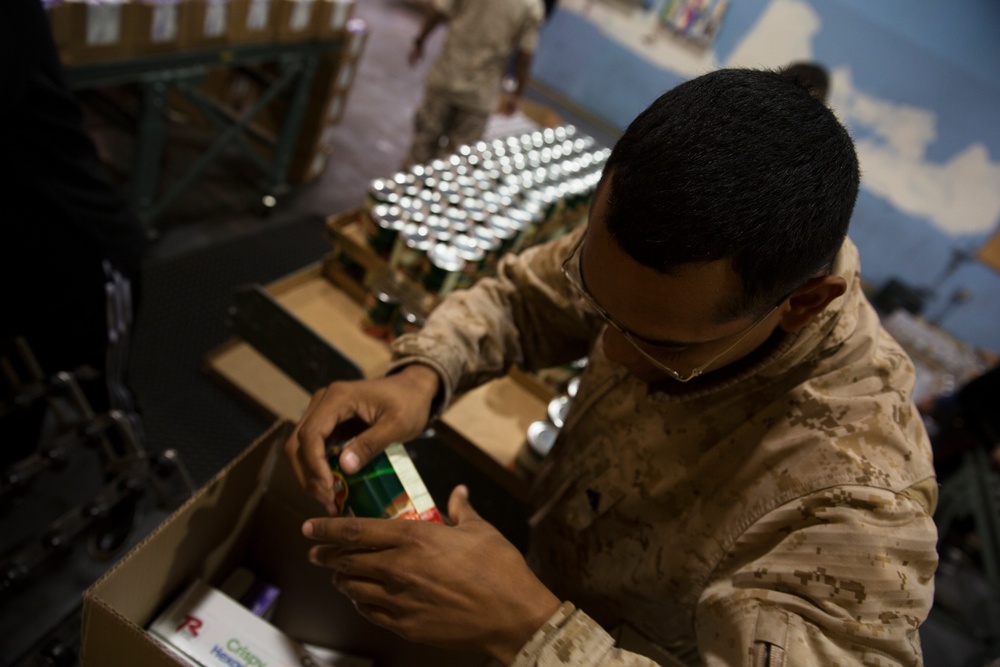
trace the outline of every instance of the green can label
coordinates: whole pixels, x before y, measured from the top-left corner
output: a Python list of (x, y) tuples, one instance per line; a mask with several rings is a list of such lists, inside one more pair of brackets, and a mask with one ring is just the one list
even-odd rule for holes
[(338, 463), (341, 447), (331, 449), (328, 459), (334, 478), (335, 498), (339, 507), (344, 508), (352, 515), (360, 517), (430, 521), (444, 524), (443, 519), (405, 449), (402, 444), (396, 443), (391, 445), (355, 474), (347, 475), (342, 472)]

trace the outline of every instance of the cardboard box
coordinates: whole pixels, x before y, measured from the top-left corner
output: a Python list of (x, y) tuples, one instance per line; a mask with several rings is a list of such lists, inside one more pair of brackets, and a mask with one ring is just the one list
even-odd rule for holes
[(229, 43), (232, 23), (232, 16), (238, 4), (246, 2), (248, 0), (189, 0), (185, 6), (184, 13), (183, 48), (190, 49), (218, 47)]
[(69, 0), (53, 6), (50, 10), (54, 33), (63, 43), (59, 53), (63, 64), (70, 65), (118, 60), (130, 57), (134, 52), (134, 37), (136, 33), (136, 13), (127, 10), (127, 3), (122, 0)]
[(57, 51), (63, 52), (70, 40), (72, 31), (71, 24), (68, 14), (62, 7), (65, 3), (61, 0), (44, 0), (43, 4), (47, 12), (53, 38)]
[(352, 19), (355, 8), (355, 0), (317, 0), (319, 4), (316, 10), (316, 36), (320, 38), (331, 38), (343, 35), (348, 23)]
[(175, 51), (181, 48), (187, 38), (184, 32), (188, 26), (185, 20), (186, 0), (139, 0), (126, 5), (126, 11), (135, 15), (133, 21), (135, 26), (134, 41), (134, 54), (143, 55)]
[(184, 664), (146, 629), (191, 583), (200, 578), (217, 587), (237, 566), (246, 566), (282, 589), (272, 624), (297, 641), (373, 658), (386, 667), (467, 667), (487, 664), (483, 656), (442, 650), (410, 643), (360, 617), (350, 602), (333, 587), (329, 570), (309, 564), (305, 556), (311, 543), (300, 535), (302, 521), (318, 515), (318, 505), (302, 493), (280, 448), (290, 432), (290, 424), (276, 424), (240, 455), (84, 593), (81, 650), (81, 664), (85, 667), (131, 665), (153, 667)]
[(294, 41), (312, 39), (317, 36), (318, 26), (318, 19), (320, 0), (278, 0), (276, 37), (278, 41)]
[[(321, 175), (333, 150), (331, 127), (340, 122), (356, 77), (360, 58), (366, 44), (369, 33), (368, 25), (362, 19), (348, 19), (342, 33), (345, 42), (340, 52), (329, 55), (322, 60), (315, 75), (314, 94), (300, 126), (300, 134), (289, 169), (288, 177), (290, 182), (301, 183), (311, 182)], [(327, 0), (320, 0), (324, 6), (345, 5)]]
[(268, 42), (273, 41), (277, 38), (277, 23), (279, 0), (246, 0), (233, 8), (232, 23), (230, 34), (231, 41), (235, 43)]
[[(527, 496), (529, 482), (517, 468), (516, 460), (532, 421), (546, 419), (548, 402), (555, 396), (555, 391), (535, 377), (515, 369), (507, 375), (485, 384), (457, 398), (435, 426), (438, 437), (513, 497), (524, 500)], [(365, 246), (361, 230), (361, 211), (331, 217), (327, 229), (337, 229), (337, 249), (320, 264), (310, 266), (266, 287), (266, 291), (282, 306), (304, 324), (354, 362), (366, 377), (379, 377), (391, 358), (386, 342), (367, 335), (362, 331), (364, 288), (341, 269), (337, 256), (349, 245), (348, 251)], [(310, 394), (250, 344), (238, 339), (233, 339), (206, 355), (205, 371), (268, 416), (293, 421), (299, 420), (309, 402)], [(367, 267), (374, 271), (380, 271), (385, 261), (374, 258), (383, 264)]]

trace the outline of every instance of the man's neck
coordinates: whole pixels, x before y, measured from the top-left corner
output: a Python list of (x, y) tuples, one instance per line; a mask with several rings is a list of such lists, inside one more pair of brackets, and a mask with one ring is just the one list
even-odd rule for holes
[(712, 370), (687, 382), (679, 382), (670, 378), (650, 384), (649, 389), (651, 393), (660, 393), (672, 396), (679, 396), (701, 392), (723, 384), (746, 373), (769, 356), (778, 348), (788, 335), (779, 327), (766, 341), (747, 355), (727, 365), (716, 370)]

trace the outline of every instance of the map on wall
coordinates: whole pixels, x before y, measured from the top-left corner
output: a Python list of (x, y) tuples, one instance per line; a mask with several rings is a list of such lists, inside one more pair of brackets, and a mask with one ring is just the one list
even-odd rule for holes
[(709, 46), (719, 30), (729, 4), (729, 0), (587, 0), (583, 3), (569, 3), (587, 5), (590, 10), (594, 4), (605, 5), (604, 9), (594, 10), (602, 13), (606, 10), (620, 14), (627, 20), (634, 20), (636, 24), (642, 26), (642, 39), (648, 44), (664, 37), (679, 37), (693, 44), (703, 47)]
[[(1000, 221), (1000, 125), (995, 121), (1000, 91), (993, 67), (979, 62), (994, 56), (991, 27), (1000, 17), (991, 0), (975, 0), (976, 18), (951, 19), (939, 5), (923, 5), (924, 28), (935, 36), (901, 30), (899, 17), (865, 0), (741, 0), (719, 9), (721, 20), (712, 30), (710, 43), (683, 38), (663, 21), (671, 18), (687, 25), (670, 0), (560, 0), (558, 11), (546, 27), (532, 73), (537, 80), (620, 131), (661, 93), (685, 81), (721, 67), (780, 68), (801, 60), (821, 64), (830, 72), (829, 105), (847, 127), (856, 143), (862, 171), (862, 184), (850, 232), (860, 249), (867, 279), (877, 286), (895, 277), (926, 294), (925, 313), (942, 320), (952, 332), (973, 344), (1000, 350), (1000, 276), (982, 261), (980, 249), (997, 232)], [(971, 295), (967, 302), (952, 308), (955, 294)], [(965, 55), (967, 36), (979, 58)], [(955, 34), (937, 28), (947, 20)]]
[[(947, 235), (986, 237), (1000, 221), (1000, 162), (983, 143), (973, 141), (955, 151), (945, 160), (928, 157), (939, 133), (936, 109), (885, 99), (858, 86), (850, 63), (832, 64), (830, 104), (855, 136), (868, 190), (908, 214), (923, 218)], [(594, 24), (606, 36), (649, 63), (685, 80), (719, 67), (780, 67), (796, 61), (816, 60), (814, 41), (824, 27), (819, 13), (807, 0), (771, 0), (754, 24), (724, 56), (712, 48), (694, 49), (684, 40), (664, 38), (664, 18), (685, 4), (709, 12), (726, 10), (725, 3), (698, 2), (684, 3), (667, 0), (561, 0), (561, 10), (572, 12)], [(630, 117), (642, 109), (629, 110)]]

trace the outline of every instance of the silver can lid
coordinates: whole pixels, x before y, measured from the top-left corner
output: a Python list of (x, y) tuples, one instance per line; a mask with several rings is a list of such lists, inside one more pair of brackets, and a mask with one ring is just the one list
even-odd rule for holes
[(368, 186), (367, 191), (374, 199), (381, 201), (386, 201), (390, 194), (397, 194), (397, 187), (395, 181), (378, 178), (371, 181)]
[(543, 457), (549, 453), (554, 445), (560, 430), (550, 422), (542, 420), (531, 422), (527, 430), (527, 441), (528, 445), (534, 452)]
[(450, 223), (459, 222), (468, 222), (468, 214), (460, 208), (452, 206), (448, 206), (444, 211), (444, 216)]
[(571, 401), (570, 397), (565, 396), (559, 396), (552, 400), (548, 405), (547, 412), (549, 417), (549, 421), (558, 428), (562, 428), (565, 424), (565, 420), (569, 410)]
[(475, 264), (479, 264), (485, 256), (485, 251), (478, 243), (474, 237), (464, 234), (459, 234), (452, 238), (451, 243), (458, 251), (459, 256), (468, 263)]
[(484, 226), (476, 226), (471, 231), (471, 235), (482, 248), (487, 252), (492, 252), (498, 250), (501, 246), (501, 240), (491, 228)]
[(405, 223), (400, 208), (394, 205), (390, 205), (380, 204), (374, 208), (372, 212), (376, 225), (382, 228), (394, 229), (397, 230), (401, 229)]
[(511, 238), (518, 233), (517, 229), (509, 218), (499, 215), (494, 215), (488, 219), (488, 225), (495, 235), (495, 236), (503, 241)]
[(399, 186), (404, 187), (408, 185), (412, 185), (416, 183), (416, 177), (412, 173), (398, 172), (392, 176), (392, 180)]
[(406, 224), (400, 231), (400, 235), (404, 242), (409, 246), (417, 249), (426, 251), (436, 242), (431, 236), (429, 229), (424, 225), (410, 222)]
[(428, 256), (432, 264), (438, 268), (448, 272), (458, 272), (463, 270), (466, 264), (465, 260), (461, 257), (457, 248), (447, 243), (439, 242), (432, 247), (428, 252)]

